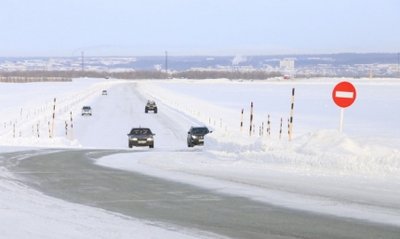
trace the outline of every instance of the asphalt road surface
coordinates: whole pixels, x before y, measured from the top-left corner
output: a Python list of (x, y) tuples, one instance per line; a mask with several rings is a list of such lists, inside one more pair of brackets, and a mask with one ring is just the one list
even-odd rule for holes
[(110, 211), (141, 219), (166, 223), (188, 228), (194, 228), (232, 238), (259, 239), (275, 239), (304, 238), (327, 239), (333, 238), (388, 239), (400, 239), (400, 228), (350, 219), (316, 214), (277, 207), (240, 197), (223, 195), (207, 190), (180, 183), (168, 181), (157, 178), (136, 173), (107, 168), (93, 164), (93, 160), (101, 156), (123, 152), (114, 150), (44, 150), (39, 154), (33, 151), (5, 154), (5, 159), (1, 163), (17, 176), (23, 183), (48, 195), (72, 202), (100, 208)]

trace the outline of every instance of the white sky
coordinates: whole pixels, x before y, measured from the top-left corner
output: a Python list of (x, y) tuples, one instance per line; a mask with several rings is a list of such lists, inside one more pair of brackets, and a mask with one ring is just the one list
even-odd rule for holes
[(398, 27), (400, 20), (400, 0), (326, 0), (322, 1), (306, 0), (140, 0), (0, 0), (0, 56), (78, 56), (82, 50), (88, 55), (163, 55), (166, 49), (173, 55), (208, 55), (315, 53), (355, 52), (400, 52), (400, 28)]

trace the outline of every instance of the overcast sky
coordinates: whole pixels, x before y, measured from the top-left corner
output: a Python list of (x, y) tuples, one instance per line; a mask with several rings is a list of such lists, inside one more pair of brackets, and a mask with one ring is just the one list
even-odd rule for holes
[(0, 56), (78, 56), (82, 50), (87, 55), (163, 55), (166, 49), (171, 55), (241, 55), (359, 52), (400, 52), (400, 0), (0, 0)]

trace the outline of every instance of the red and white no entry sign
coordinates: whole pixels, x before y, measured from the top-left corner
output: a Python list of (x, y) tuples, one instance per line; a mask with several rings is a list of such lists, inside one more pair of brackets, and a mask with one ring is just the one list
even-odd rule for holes
[(337, 84), (334, 88), (332, 93), (332, 97), (335, 103), (340, 107), (344, 108), (348, 107), (353, 104), (356, 99), (356, 90), (354, 86), (354, 85), (349, 82), (344, 81)]

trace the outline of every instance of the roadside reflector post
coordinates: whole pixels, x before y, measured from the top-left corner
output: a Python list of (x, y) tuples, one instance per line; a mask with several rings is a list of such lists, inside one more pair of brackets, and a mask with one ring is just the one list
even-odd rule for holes
[(281, 139), (282, 134), (282, 130), (283, 120), (281, 116), (280, 123), (280, 128), (279, 135), (279, 139)]
[(340, 111), (340, 115), (339, 132), (341, 133), (343, 132), (344, 122), (344, 109), (352, 105), (356, 99), (357, 94), (356, 89), (352, 83), (344, 81), (339, 83), (334, 87), (334, 88), (332, 92), (332, 97), (335, 104), (341, 108)]

